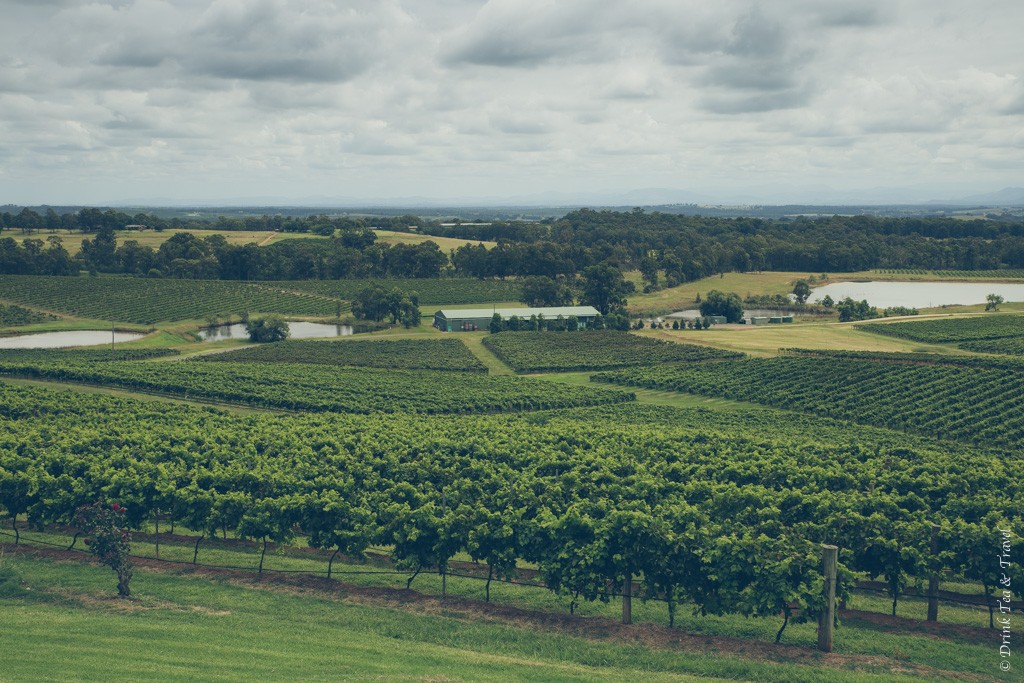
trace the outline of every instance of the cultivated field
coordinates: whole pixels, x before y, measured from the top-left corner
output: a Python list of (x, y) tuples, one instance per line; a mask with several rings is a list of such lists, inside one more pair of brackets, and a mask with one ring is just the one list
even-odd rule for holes
[(238, 350), (200, 356), (197, 360), (212, 362), (274, 363), (292, 363), (397, 369), (434, 370), (486, 373), (488, 368), (458, 339), (446, 338), (442, 339), (405, 339), (361, 341), (288, 340), (273, 344), (252, 346)]
[[(864, 324), (819, 323), (681, 331), (444, 334), (424, 325), (332, 340), (197, 343), (184, 334), (206, 316), (266, 312), (330, 318), (368, 281), (241, 282), (0, 276), (0, 299), (21, 306), (7, 324), (76, 325), (85, 317), (157, 325), (145, 339), (114, 349), (0, 351), (0, 641), (19, 654), (0, 667), (2, 680), (132, 679), (573, 680), (931, 681), (998, 680), (996, 652), (986, 602), (996, 589), (990, 561), (1001, 530), (1024, 522), (1024, 383), (1021, 357), (966, 351), (981, 343), (1009, 354), (1022, 340), (1018, 317), (1006, 314)], [(131, 599), (117, 600), (114, 572), (91, 561), (74, 517), (80, 506), (99, 500), (126, 505), (136, 566)], [(437, 306), (477, 306), (518, 299), (518, 283), (508, 279), (379, 280)], [(842, 600), (833, 653), (817, 652), (817, 618), (824, 608), (822, 550), (822, 544), (839, 546), (836, 588)], [(745, 281), (770, 294), (785, 291), (797, 274), (762, 273), (701, 280), (691, 291), (736, 290)], [(937, 621), (927, 621), (929, 579), (942, 591)]]

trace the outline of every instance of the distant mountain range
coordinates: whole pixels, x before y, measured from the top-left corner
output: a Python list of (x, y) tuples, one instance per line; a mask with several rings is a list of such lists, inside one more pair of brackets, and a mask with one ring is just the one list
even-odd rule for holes
[(1024, 188), (1018, 187), (1008, 187), (993, 193), (972, 195), (954, 201), (953, 203), (958, 204), (990, 206), (1024, 206)]
[(995, 192), (958, 196), (951, 193), (942, 198), (934, 189), (922, 188), (875, 187), (850, 190), (825, 187), (804, 187), (792, 186), (771, 191), (760, 188), (735, 188), (727, 194), (668, 188), (642, 188), (620, 191), (585, 190), (581, 191), (555, 191), (474, 197), (436, 197), (421, 196), (375, 197), (333, 196), (322, 195), (298, 197), (266, 196), (247, 196), (225, 197), (214, 200), (190, 201), (165, 197), (152, 197), (93, 204), (97, 206), (135, 207), (193, 207), (197, 208), (250, 207), (382, 208), (397, 209), (405, 208), (484, 207), (652, 207), (677, 206), (723, 207), (837, 206), (854, 207), (919, 206), (931, 210), (937, 207), (1024, 207), (1024, 187), (1007, 187)]

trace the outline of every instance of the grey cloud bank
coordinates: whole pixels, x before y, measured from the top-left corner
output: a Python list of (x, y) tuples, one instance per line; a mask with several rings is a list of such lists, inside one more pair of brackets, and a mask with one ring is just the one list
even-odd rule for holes
[(156, 196), (182, 201), (215, 202), (224, 197), (438, 197), (446, 200), (617, 195), (641, 188), (678, 188), (681, 202), (699, 195), (720, 201), (829, 202), (838, 196), (872, 201), (880, 189), (909, 201), (968, 196), (1021, 185), (1024, 178), (1024, 57), (1014, 33), (1024, 22), (1024, 5), (1010, 1), (954, 2), (946, 0), (725, 2), (716, 4), (669, 0), (614, 4), (589, 0), (351, 0), (122, 0), (115, 2), (5, 2), (0, 27), (0, 203), (115, 203)]

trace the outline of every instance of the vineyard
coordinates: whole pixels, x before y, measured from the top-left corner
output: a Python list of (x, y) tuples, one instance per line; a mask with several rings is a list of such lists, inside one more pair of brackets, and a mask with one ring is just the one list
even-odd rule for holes
[(28, 309), (21, 306), (0, 304), (0, 326), (4, 327), (11, 326), (20, 326), (52, 321), (59, 320), (59, 317)]
[(68, 363), (22, 363), (0, 359), (0, 374), (110, 386), (198, 399), (297, 411), (361, 413), (385, 412), (436, 413), (486, 413), (592, 405), (632, 400), (633, 394), (615, 390), (594, 391), (584, 387), (564, 387), (534, 379), (511, 377), (492, 377), (471, 373), (462, 373), (330, 367), (291, 363), (262, 364), (229, 362), (218, 363), (189, 361), (166, 363), (111, 362), (102, 364)]
[(211, 362), (277, 363), (294, 363), (400, 369), (453, 371), (487, 373), (487, 368), (458, 339), (401, 339), (388, 340), (324, 342), (320, 341), (291, 340), (198, 357), (196, 360)]
[(7, 363), (84, 363), (145, 360), (180, 355), (178, 350), (167, 348), (150, 348), (118, 347), (112, 352), (109, 347), (99, 348), (31, 349), (8, 349), (0, 350), (0, 362)]
[(875, 323), (858, 326), (860, 329), (878, 334), (927, 343), (955, 343), (1015, 337), (1024, 337), (1024, 316), (1014, 315), (990, 315), (895, 323)]
[[(837, 358), (855, 360), (870, 360), (884, 362), (937, 365), (949, 365), (963, 367), (973, 367), (1019, 371), (1024, 371), (1024, 359), (1011, 357), (943, 354), (931, 353), (911, 353), (867, 351), (829, 350), (791, 348), (779, 350), (781, 354), (825, 358)], [(1006, 342), (1008, 346), (1017, 340), (995, 340), (961, 344), (959, 348), (978, 347), (994, 348), (1000, 342)], [(1009, 351), (991, 351), (991, 353), (1012, 353)], [(981, 350), (970, 348), (969, 350)]]
[(244, 312), (274, 313), (307, 316), (334, 316), (340, 302), (323, 296), (285, 290), (271, 285), (229, 281), (152, 279), (120, 277), (57, 277), (0, 275), (0, 298), (31, 306), (86, 318), (148, 324), (164, 321), (205, 319), (214, 316), (237, 316)]
[[(822, 609), (819, 543), (841, 546), (839, 595), (846, 598), (854, 576), (883, 579), (895, 607), (908, 586), (938, 571), (994, 592), (999, 570), (989, 559), (1001, 528), (1015, 528), (1024, 518), (1024, 460), (960, 446), (934, 448), (918, 438), (892, 434), (865, 448), (852, 436), (834, 443), (806, 429), (798, 437), (734, 423), (722, 432), (699, 423), (699, 411), (684, 411), (655, 428), (632, 424), (628, 416), (645, 412), (636, 406), (594, 408), (610, 420), (580, 419), (580, 411), (532, 416), (419, 417), (415, 416), (232, 416), (209, 410), (63, 392), (0, 387), (0, 401), (7, 419), (0, 423), (0, 508), (37, 526), (69, 524), (77, 507), (100, 498), (121, 502), (136, 529), (159, 515), (195, 533), (196, 555), (204, 538), (229, 534), (263, 542), (290, 543), (300, 534), (312, 546), (356, 558), (372, 544), (385, 547), (411, 584), (421, 570), (446, 567), (461, 552), (486, 568), (488, 581), (514, 576), (521, 562), (531, 563), (544, 586), (576, 603), (604, 599), (636, 581), (641, 595), (666, 602), (669, 623), (680, 605), (703, 614), (737, 614), (778, 619), (782, 638), (786, 623), (813, 618)], [(937, 524), (938, 555), (931, 552), (931, 524)], [(1024, 584), (1018, 565), (1012, 566), (1013, 586)]]
[(1024, 279), (1024, 269), (971, 270), (936, 270), (914, 269), (879, 269), (873, 272), (890, 275), (928, 275), (951, 279)]
[(960, 349), (981, 353), (994, 354), (1003, 354), (1017, 356), (1024, 356), (1024, 335), (1012, 338), (1006, 338), (972, 341), (959, 344)]
[(575, 333), (502, 332), (484, 337), (483, 344), (499, 358), (518, 372), (549, 372), (606, 369), (665, 363), (688, 362), (742, 357), (739, 353), (724, 351), (710, 347), (662, 341), (621, 332), (589, 330)]
[(259, 283), (267, 286), (296, 291), (308, 292), (331, 298), (350, 300), (362, 289), (374, 285), (389, 289), (396, 288), (405, 293), (416, 291), (420, 305), (453, 305), (518, 301), (521, 294), (520, 284), (513, 280), (485, 280), (474, 278), (411, 278), (407, 279), (308, 280)]
[(1024, 444), (1024, 422), (1020, 417), (1024, 403), (1024, 375), (1018, 372), (991, 368), (885, 362), (839, 358), (781, 357), (696, 365), (612, 371), (595, 375), (593, 381), (727, 398), (758, 403), (895, 429), (939, 435), (945, 438), (1013, 448)]

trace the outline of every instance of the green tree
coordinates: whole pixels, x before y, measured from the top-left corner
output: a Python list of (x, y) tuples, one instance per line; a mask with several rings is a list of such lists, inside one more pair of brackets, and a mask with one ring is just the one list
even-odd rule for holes
[(804, 304), (811, 294), (812, 290), (809, 284), (806, 280), (800, 279), (795, 284), (792, 292), (799, 304)]
[(361, 290), (357, 293), (352, 302), (352, 313), (357, 319), (377, 321), (383, 321), (393, 309), (397, 308), (401, 301), (401, 294), (396, 290), (388, 291), (378, 285), (372, 285)]
[(390, 316), (392, 324), (402, 324), (405, 328), (417, 327), (421, 321), (421, 315), (418, 303), (418, 295), (414, 292), (404, 293), (397, 288), (387, 290), (377, 284), (359, 291), (352, 302), (352, 311), (355, 318), (365, 320), (382, 321)]
[(418, 299), (415, 293), (411, 293), (402, 297), (398, 303), (397, 310), (392, 312), (392, 321), (400, 324), (407, 329), (421, 325), (421, 313), (418, 304)]
[(632, 290), (632, 284), (627, 282), (619, 269), (607, 263), (587, 267), (582, 273), (583, 289), (582, 303), (592, 305), (603, 315), (607, 315), (614, 310), (624, 307), (626, 303), (626, 297)]
[(491, 334), (496, 334), (506, 329), (506, 326), (503, 321), (501, 315), (495, 312), (493, 315), (489, 325), (489, 330)]
[(732, 293), (727, 294), (717, 290), (711, 290), (699, 307), (702, 316), (724, 316), (730, 324), (739, 322), (743, 316), (743, 304), (738, 294)]
[(652, 258), (648, 256), (640, 260), (639, 268), (644, 285), (643, 289), (646, 294), (660, 289), (659, 282), (659, 271), (657, 262)]
[(532, 276), (522, 280), (520, 301), (531, 307), (549, 307), (570, 305), (573, 300), (573, 293), (563, 280), (544, 276)]
[(247, 332), (251, 341), (259, 343), (282, 341), (287, 338), (289, 333), (289, 327), (287, 322), (277, 316), (268, 316), (263, 318), (256, 318), (250, 319), (246, 326)]
[(870, 319), (879, 317), (879, 313), (877, 309), (870, 306), (866, 300), (858, 301), (854, 301), (851, 297), (846, 297), (836, 305), (836, 309), (839, 313), (839, 318), (840, 322), (845, 322)]
[(1004, 297), (993, 293), (986, 296), (987, 301), (985, 311), (998, 311), (999, 306), (1004, 303)]

